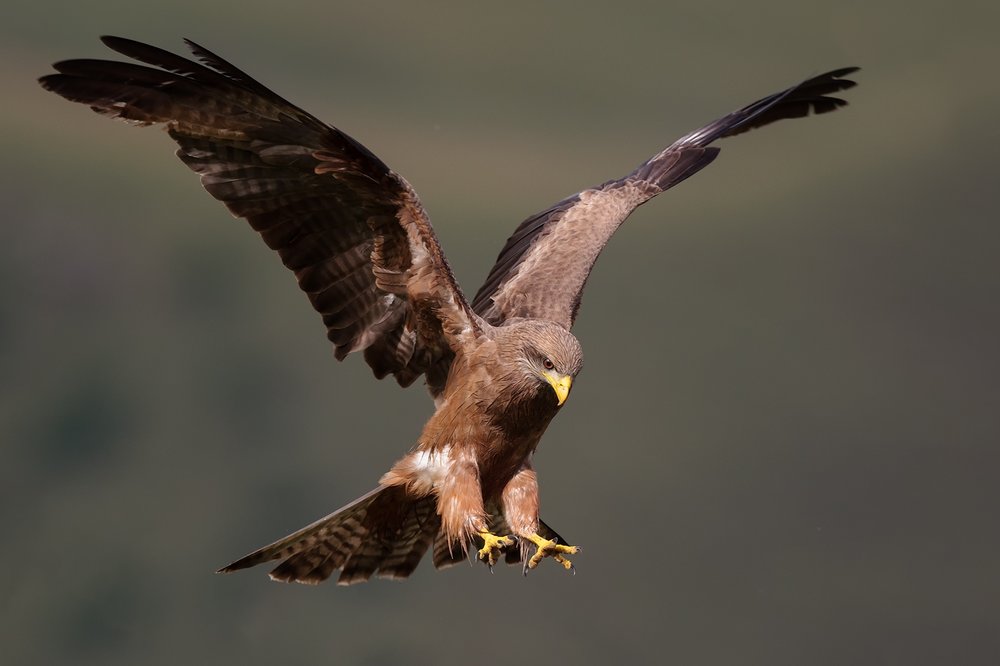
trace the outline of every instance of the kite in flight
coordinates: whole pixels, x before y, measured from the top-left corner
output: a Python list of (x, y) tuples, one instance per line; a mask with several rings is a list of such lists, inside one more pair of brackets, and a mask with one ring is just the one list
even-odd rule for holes
[(430, 547), (436, 568), (462, 561), (472, 547), (491, 568), (501, 558), (530, 570), (547, 556), (571, 570), (570, 555), (578, 551), (539, 519), (538, 483), (531, 459), (544, 431), (568, 396), (582, 365), (581, 345), (570, 332), (590, 270), (611, 236), (635, 208), (707, 166), (719, 154), (712, 142), (779, 120), (829, 112), (847, 104), (834, 94), (856, 85), (845, 77), (858, 68), (836, 69), (767, 97), (685, 135), (623, 177), (584, 190), (525, 220), (508, 240), (483, 285), (470, 303), (460, 290), (419, 199), (408, 183), (356, 140), (293, 105), (207, 49), (186, 41), (198, 62), (132, 40), (104, 36), (104, 45), (143, 64), (77, 58), (59, 63), (39, 83), (47, 89), (105, 115), (141, 125), (162, 124), (178, 146), (177, 156), (201, 177), (202, 186), (236, 216), (244, 218), (290, 269), (324, 323), (337, 360), (359, 351), (379, 379), (391, 374), (404, 387), (423, 375), (436, 407), (414, 447), (381, 477), (377, 488), (324, 518), (221, 569), (228, 572), (278, 560), (272, 579), (318, 584), (338, 570), (341, 584), (409, 576)]

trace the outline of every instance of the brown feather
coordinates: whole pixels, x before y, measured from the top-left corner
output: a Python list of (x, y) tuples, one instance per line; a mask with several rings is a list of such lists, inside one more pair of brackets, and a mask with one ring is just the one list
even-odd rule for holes
[(348, 584), (366, 581), (374, 575), (390, 578), (404, 578), (410, 575), (440, 530), (440, 520), (437, 515), (433, 497), (410, 498), (399, 488), (379, 488), (326, 517), (223, 568), (219, 572), (230, 572), (274, 560), (283, 560), (270, 574), (277, 581), (317, 584), (327, 579), (337, 570), (343, 570), (337, 583)]
[(779, 93), (764, 98), (682, 137), (624, 177), (581, 192), (524, 221), (507, 241), (485, 281), (472, 300), (473, 310), (495, 326), (514, 318), (535, 318), (558, 322), (569, 329), (574, 323), (586, 281), (601, 251), (614, 233), (636, 207), (707, 166), (717, 155), (719, 149), (707, 147), (711, 142), (783, 119), (829, 112), (846, 105), (846, 101), (829, 95), (853, 87), (855, 82), (841, 78), (854, 72), (858, 68), (842, 68), (810, 79)]
[[(102, 114), (142, 124), (163, 123), (179, 146), (178, 157), (200, 176), (207, 191), (250, 224), (296, 276), (314, 307), (322, 314), (338, 360), (359, 349), (378, 376), (394, 373), (401, 384), (408, 384), (433, 366), (451, 361), (455, 335), (478, 332), (478, 325), (457, 285), (422, 206), (408, 184), (353, 138), (323, 123), (277, 95), (207, 49), (188, 42), (203, 65), (151, 46), (117, 37), (102, 38), (114, 50), (152, 66), (88, 59), (56, 63), (58, 73), (41, 78), (42, 86), (73, 101), (86, 104)], [(433, 394), (443, 388), (439, 382), (430, 384)]]

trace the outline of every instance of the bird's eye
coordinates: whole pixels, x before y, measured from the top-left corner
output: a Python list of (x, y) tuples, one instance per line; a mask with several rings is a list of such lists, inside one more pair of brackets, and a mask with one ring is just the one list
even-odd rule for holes
[(543, 366), (546, 370), (550, 370), (554, 369), (554, 364), (549, 358), (545, 358), (543, 361)]

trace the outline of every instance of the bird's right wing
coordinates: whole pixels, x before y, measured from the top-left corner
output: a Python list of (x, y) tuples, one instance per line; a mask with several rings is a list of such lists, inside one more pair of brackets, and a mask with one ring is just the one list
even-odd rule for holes
[(432, 394), (443, 386), (449, 362), (463, 335), (478, 333), (481, 321), (471, 311), (457, 285), (424, 210), (409, 184), (357, 141), (288, 102), (224, 60), (192, 42), (187, 43), (201, 64), (146, 44), (115, 37), (102, 38), (107, 47), (151, 66), (100, 60), (70, 60), (55, 64), (57, 72), (39, 80), (45, 88), (105, 115), (142, 125), (163, 124), (178, 145), (178, 157), (201, 177), (203, 187), (237, 216), (245, 218), (294, 274), (323, 320), (338, 359), (359, 350), (379, 378), (391, 373), (404, 387), (426, 372)]
[(682, 137), (624, 177), (581, 192), (524, 221), (507, 241), (485, 282), (472, 301), (473, 310), (494, 326), (513, 318), (534, 318), (557, 322), (570, 329), (576, 316), (585, 283), (600, 253), (613, 234), (635, 208), (707, 166), (717, 155), (719, 149), (708, 146), (714, 141), (783, 119), (825, 113), (846, 105), (846, 101), (830, 95), (854, 86), (855, 82), (842, 78), (858, 68), (843, 68), (820, 75), (740, 109)]

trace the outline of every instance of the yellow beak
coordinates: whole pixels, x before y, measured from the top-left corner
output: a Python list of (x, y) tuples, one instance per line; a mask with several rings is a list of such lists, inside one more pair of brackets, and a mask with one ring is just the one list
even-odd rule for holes
[(561, 375), (551, 371), (546, 371), (541, 374), (552, 387), (556, 394), (558, 402), (560, 406), (565, 402), (570, 392), (572, 381), (572, 377), (568, 375)]

